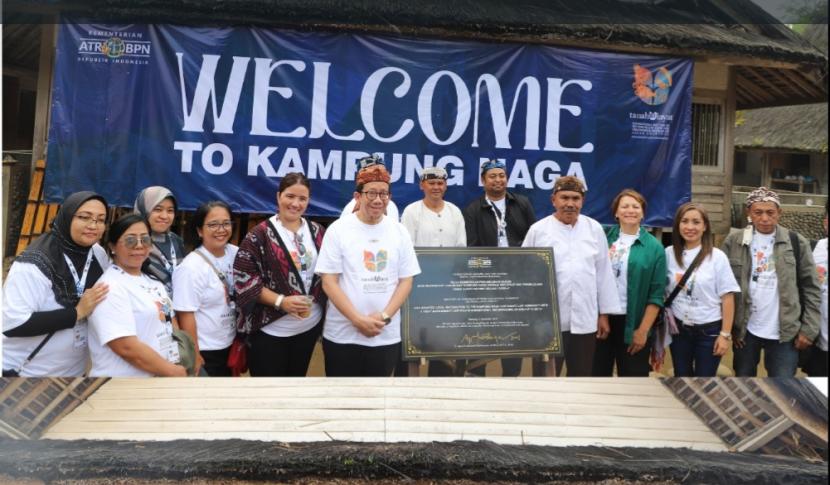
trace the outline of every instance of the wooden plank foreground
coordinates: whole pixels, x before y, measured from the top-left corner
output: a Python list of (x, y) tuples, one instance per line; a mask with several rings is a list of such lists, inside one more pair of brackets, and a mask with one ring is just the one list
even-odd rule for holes
[(278, 379), (224, 378), (190, 379), (110, 379), (96, 393), (42, 436), (51, 439), (108, 439), (112, 440), (239, 439), (286, 442), (330, 441), (385, 442), (421, 442), (467, 440), (488, 440), (501, 444), (526, 444), (556, 446), (681, 447), (711, 451), (726, 451), (726, 445), (656, 379), (547, 379), (405, 378), (376, 379), (286, 378)]

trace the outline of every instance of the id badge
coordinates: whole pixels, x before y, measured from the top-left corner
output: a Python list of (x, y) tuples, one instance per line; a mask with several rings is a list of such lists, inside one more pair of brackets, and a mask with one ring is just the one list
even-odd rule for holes
[(221, 317), (222, 321), (222, 326), (236, 330), (236, 306), (234, 302), (230, 302), (227, 309), (223, 313)]
[(166, 328), (158, 334), (158, 338), (160, 346), (160, 352), (163, 357), (171, 363), (176, 364), (180, 361), (180, 356), (178, 350), (178, 344), (172, 339), (172, 331), (168, 332)]
[(73, 337), (73, 348), (78, 349), (83, 348), (87, 346), (88, 326), (87, 319), (78, 320), (73, 328), (74, 339)]

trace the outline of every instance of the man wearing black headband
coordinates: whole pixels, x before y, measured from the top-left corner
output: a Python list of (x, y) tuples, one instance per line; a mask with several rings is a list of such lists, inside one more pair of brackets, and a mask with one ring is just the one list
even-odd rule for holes
[[(536, 220), (532, 205), (526, 197), (506, 191), (508, 182), (505, 162), (493, 158), (481, 165), (481, 179), (486, 193), (472, 202), (465, 208), (464, 213), (468, 247), (496, 246), (501, 247), (520, 247), (530, 227)], [(521, 371), (522, 359), (518, 358), (501, 359), (503, 376), (518, 376)], [(483, 375), (485, 369), (477, 368), (472, 371)]]

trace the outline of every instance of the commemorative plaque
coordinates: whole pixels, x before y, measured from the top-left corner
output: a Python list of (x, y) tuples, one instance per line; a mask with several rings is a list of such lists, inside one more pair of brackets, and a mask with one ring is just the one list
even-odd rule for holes
[(402, 319), (402, 335), (405, 359), (455, 359), (537, 355), (541, 354), (562, 355), (553, 253), (551, 248), (510, 248), (477, 247), (473, 248), (416, 248), (422, 273), (414, 278), (413, 288), (403, 308)]

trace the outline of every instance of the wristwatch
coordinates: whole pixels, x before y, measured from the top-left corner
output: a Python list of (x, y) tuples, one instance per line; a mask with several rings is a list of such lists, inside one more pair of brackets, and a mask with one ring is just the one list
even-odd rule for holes
[(280, 309), (282, 303), (285, 297), (285, 295), (279, 294), (278, 293), (274, 304), (274, 308), (276, 309)]
[(387, 324), (391, 323), (391, 318), (387, 313), (383, 312), (381, 312), (381, 317), (385, 324), (385, 325), (389, 325)]
[(732, 337), (731, 333), (721, 331), (719, 334), (719, 336), (725, 338), (725, 339), (731, 341), (732, 339)]

